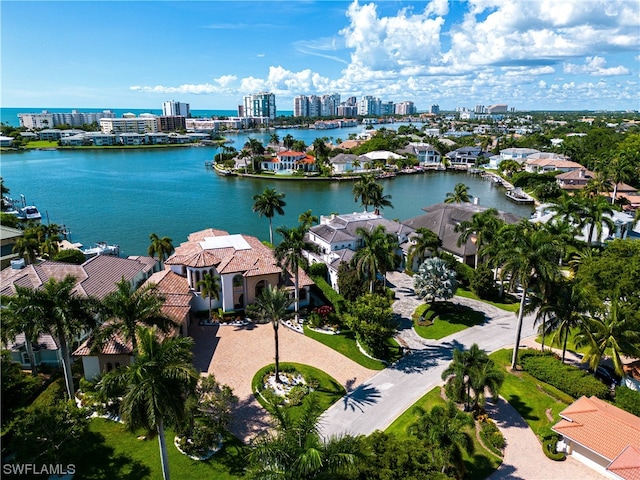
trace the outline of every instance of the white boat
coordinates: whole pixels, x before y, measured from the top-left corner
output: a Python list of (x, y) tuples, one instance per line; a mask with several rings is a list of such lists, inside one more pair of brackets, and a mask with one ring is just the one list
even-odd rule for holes
[(119, 245), (110, 245), (105, 242), (97, 242), (94, 247), (81, 250), (87, 258), (90, 258), (99, 255), (106, 255), (119, 256)]

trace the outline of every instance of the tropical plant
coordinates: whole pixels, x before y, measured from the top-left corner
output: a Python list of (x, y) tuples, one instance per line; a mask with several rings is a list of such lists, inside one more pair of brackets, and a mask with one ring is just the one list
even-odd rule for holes
[(397, 258), (395, 251), (397, 247), (397, 237), (393, 234), (388, 234), (383, 225), (378, 225), (372, 230), (368, 230), (363, 227), (357, 227), (356, 232), (362, 239), (362, 248), (358, 249), (354, 257), (354, 262), (358, 271), (363, 279), (368, 279), (370, 287), (370, 292), (373, 293), (375, 285), (376, 274), (380, 272), (383, 276), (396, 264)]
[(436, 233), (425, 227), (421, 227), (416, 230), (415, 235), (411, 236), (412, 243), (409, 248), (407, 262), (410, 268), (412, 270), (415, 259), (418, 259), (421, 264), (424, 259), (427, 252), (431, 252), (432, 256), (438, 256), (438, 249), (442, 246), (442, 242)]
[(274, 423), (274, 429), (258, 438), (248, 456), (250, 478), (261, 479), (273, 479), (278, 478), (296, 480), (323, 478), (341, 478), (341, 474), (352, 473), (357, 460), (362, 457), (361, 437), (335, 436), (323, 441), (319, 433), (318, 420), (321, 412), (315, 397), (310, 397), (309, 401), (304, 404), (300, 415), (292, 416), (290, 410), (275, 403), (270, 408)]
[(393, 319), (393, 312), (391, 308), (389, 300), (383, 296), (369, 293), (357, 298), (353, 303), (349, 305), (349, 313), (344, 316), (344, 321), (347, 325), (356, 335), (357, 340), (372, 353), (379, 358), (384, 358), (388, 351), (387, 339), (392, 336), (396, 329)]
[(621, 356), (626, 355), (633, 357), (640, 357), (640, 323), (637, 311), (633, 311), (618, 298), (614, 296), (609, 303), (604, 305), (591, 316), (584, 319), (583, 326), (576, 337), (576, 345), (581, 346), (587, 346), (588, 350), (583, 357), (582, 361), (589, 364), (591, 369), (595, 372), (603, 356), (607, 355), (612, 358), (616, 373), (621, 376), (624, 374)]
[(303, 254), (304, 251), (310, 252), (314, 252), (318, 250), (318, 246), (305, 240), (305, 236), (307, 232), (307, 228), (303, 225), (291, 228), (284, 227), (280, 227), (275, 231), (282, 236), (282, 240), (276, 248), (274, 252), (276, 260), (281, 268), (288, 270), (293, 275), (294, 281), (294, 300), (295, 320), (299, 323), (299, 306), (300, 302), (299, 297), (299, 270), (306, 260)]
[(599, 196), (590, 198), (583, 198), (580, 203), (581, 227), (589, 226), (589, 232), (586, 240), (588, 245), (592, 245), (594, 241), (593, 236), (594, 232), (597, 232), (598, 243), (601, 241), (603, 230), (603, 223), (612, 233), (615, 229), (615, 224), (611, 216), (615, 210), (605, 197)]
[(298, 222), (307, 229), (311, 228), (313, 225), (319, 221), (317, 216), (313, 214), (311, 209), (309, 209), (304, 212), (300, 214), (298, 218)]
[(449, 269), (445, 260), (436, 257), (425, 260), (420, 266), (414, 278), (414, 289), (417, 297), (427, 302), (433, 302), (437, 299), (448, 300), (454, 296), (457, 286), (456, 274), (454, 270)]
[(120, 334), (125, 341), (131, 341), (134, 353), (137, 352), (137, 338), (136, 333), (139, 326), (151, 327), (156, 326), (164, 333), (170, 332), (177, 324), (161, 311), (166, 298), (159, 292), (156, 284), (148, 283), (135, 290), (130, 282), (122, 278), (116, 285), (116, 289), (108, 294), (101, 302), (101, 316), (105, 323), (94, 333), (93, 346), (98, 348), (116, 333)]
[(200, 289), (199, 290), (203, 296), (208, 298), (209, 308), (209, 318), (213, 319), (213, 302), (214, 298), (216, 301), (220, 300), (220, 292), (221, 288), (220, 281), (220, 277), (219, 277), (212, 273), (205, 273), (202, 279), (196, 283), (196, 289)]
[(418, 419), (409, 429), (410, 433), (425, 443), (430, 450), (431, 461), (444, 473), (451, 472), (458, 478), (462, 478), (465, 471), (463, 452), (472, 453), (474, 449), (472, 439), (465, 429), (474, 427), (473, 417), (458, 410), (452, 401), (445, 406), (436, 405), (428, 412), (421, 408), (417, 408)]
[(360, 199), (360, 205), (365, 207), (365, 212), (368, 210), (368, 206), (371, 205), (371, 199), (373, 190), (376, 189), (376, 185), (375, 178), (371, 175), (363, 175), (359, 180), (355, 182), (352, 189), (352, 193), (354, 196), (354, 202), (358, 202)]
[(457, 183), (454, 187), (454, 192), (448, 192), (444, 201), (444, 203), (450, 204), (451, 203), (469, 203), (471, 198), (474, 197), (468, 193), (468, 186), (462, 183)]
[(97, 301), (90, 297), (82, 296), (75, 291), (76, 285), (76, 278), (68, 274), (64, 279), (59, 281), (51, 277), (42, 287), (31, 294), (33, 305), (31, 310), (33, 321), (41, 325), (46, 325), (49, 333), (59, 341), (64, 375), (67, 392), (69, 399), (74, 399), (75, 392), (71, 368), (70, 344), (80, 334), (97, 326)]
[(260, 217), (264, 216), (268, 218), (269, 224), (270, 243), (273, 244), (273, 236), (272, 219), (276, 213), (280, 215), (284, 215), (283, 207), (286, 206), (286, 202), (284, 201), (285, 193), (279, 192), (274, 188), (270, 187), (266, 187), (262, 194), (254, 195), (253, 211), (258, 213)]
[(39, 243), (37, 232), (27, 229), (22, 236), (17, 238), (12, 250), (14, 253), (18, 253), (20, 257), (24, 258), (27, 264), (34, 264), (40, 252), (40, 241)]
[(39, 307), (35, 290), (24, 287), (16, 286), (16, 291), (15, 295), (11, 296), (2, 297), (2, 331), (3, 343), (13, 339), (18, 335), (23, 333), (25, 337), (25, 346), (29, 361), (32, 375), (37, 374), (37, 366), (33, 346), (37, 343), (39, 335), (47, 330), (46, 325), (41, 322), (45, 319), (43, 313), (38, 311)]
[(157, 255), (162, 267), (164, 261), (174, 252), (174, 247), (172, 243), (172, 239), (166, 236), (160, 237), (155, 233), (151, 233), (149, 237), (150, 239), (150, 245), (148, 248), (148, 253), (153, 259)]
[(193, 339), (186, 337), (165, 337), (160, 341), (156, 328), (138, 327), (137, 332), (139, 339), (139, 351), (133, 364), (105, 374), (96, 387), (110, 398), (121, 397), (120, 408), (121, 419), (129, 429), (135, 430), (141, 427), (150, 432), (156, 431), (158, 438), (164, 480), (170, 479), (165, 433), (165, 425), (178, 425), (185, 418), (187, 398), (194, 393), (199, 377), (192, 364), (192, 355)]
[(457, 245), (460, 246), (465, 243), (470, 237), (476, 248), (474, 266), (476, 269), (478, 265), (479, 252), (483, 245), (490, 242), (492, 238), (499, 229), (502, 223), (498, 217), (498, 209), (491, 208), (480, 212), (473, 214), (470, 221), (466, 220), (461, 222), (455, 227), (454, 231), (460, 234), (457, 241)]
[(289, 316), (287, 311), (292, 302), (287, 292), (274, 286), (269, 285), (268, 287), (262, 290), (261, 294), (256, 300), (256, 306), (258, 317), (271, 322), (274, 332), (275, 360), (275, 378), (276, 382), (281, 383), (279, 357), (279, 344), (278, 329), (281, 321), (286, 319)]
[(559, 262), (562, 251), (561, 247), (556, 240), (538, 224), (533, 224), (526, 220), (522, 220), (519, 224), (511, 225), (505, 231), (505, 250), (501, 256), (503, 272), (510, 275), (509, 285), (513, 289), (518, 283), (522, 290), (517, 322), (516, 335), (511, 368), (516, 368), (521, 335), (522, 325), (529, 288), (555, 279), (560, 275), (559, 268)]
[(388, 207), (393, 208), (391, 201), (392, 195), (383, 195), (383, 186), (377, 183), (374, 183), (369, 196), (369, 203), (374, 209), (374, 214), (379, 216), (381, 208)]

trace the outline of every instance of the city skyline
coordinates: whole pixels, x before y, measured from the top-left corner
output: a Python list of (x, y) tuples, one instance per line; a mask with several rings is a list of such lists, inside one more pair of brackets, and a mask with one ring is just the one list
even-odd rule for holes
[(640, 102), (640, 5), (636, 0), (573, 0), (553, 3), (547, 0), (393, 1), (334, 1), (304, 2), (282, 1), (124, 2), (2, 2), (2, 106), (6, 108), (156, 108), (168, 99), (190, 104), (192, 109), (237, 109), (245, 96), (264, 91), (275, 93), (277, 110), (292, 111), (294, 96), (339, 93), (342, 97), (371, 95), (392, 102), (412, 101), (421, 112), (438, 103), (443, 110), (503, 103), (520, 110), (638, 110)]

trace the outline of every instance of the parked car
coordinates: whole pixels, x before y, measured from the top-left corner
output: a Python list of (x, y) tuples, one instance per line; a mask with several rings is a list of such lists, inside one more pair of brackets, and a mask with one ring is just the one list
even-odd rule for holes
[(614, 388), (620, 383), (621, 377), (615, 373), (614, 369), (606, 365), (602, 364), (598, 366), (594, 375), (597, 378), (606, 385), (610, 387)]

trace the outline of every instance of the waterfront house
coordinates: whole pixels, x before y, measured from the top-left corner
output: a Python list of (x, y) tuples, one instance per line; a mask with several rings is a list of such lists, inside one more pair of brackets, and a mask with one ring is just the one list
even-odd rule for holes
[(261, 163), (262, 169), (265, 170), (275, 172), (287, 172), (302, 171), (307, 172), (316, 171), (316, 158), (303, 152), (299, 152), (287, 150), (278, 153), (275, 157), (263, 159)]
[(532, 173), (545, 173), (554, 171), (567, 172), (580, 169), (584, 167), (578, 163), (571, 161), (563, 155), (550, 152), (539, 152), (526, 157), (525, 164), (525, 171)]
[(368, 170), (370, 168), (371, 160), (367, 157), (363, 155), (357, 156), (359, 155), (345, 153), (341, 153), (329, 159), (330, 165), (331, 163), (333, 173), (340, 174), (355, 172), (360, 172)]
[(14, 139), (13, 137), (5, 136), (0, 136), (0, 147), (10, 147), (13, 145)]
[[(61, 367), (63, 363), (60, 346), (56, 338), (46, 332), (39, 335), (35, 343), (31, 343), (36, 366), (44, 365), (55, 368)], [(3, 347), (7, 350), (12, 361), (21, 365), (22, 369), (29, 369), (31, 364), (29, 358), (26, 345), (25, 333), (20, 333), (14, 338), (9, 340)]]
[[(254, 302), (266, 286), (279, 286), (289, 289), (293, 296), (293, 283), (291, 273), (279, 267), (271, 249), (262, 244), (256, 237), (239, 234), (230, 234), (224, 231), (211, 228), (190, 234), (187, 241), (176, 248), (174, 254), (165, 261), (165, 265), (173, 272), (181, 277), (183, 282), (195, 293), (191, 304), (194, 311), (204, 311), (209, 309), (209, 298), (202, 294), (202, 288), (198, 283), (207, 273), (219, 277), (220, 287), (218, 294), (219, 300), (213, 300), (213, 307), (228, 312), (239, 310)], [(300, 306), (306, 306), (309, 302), (309, 289), (313, 283), (303, 270), (299, 270)]]
[(307, 252), (306, 255), (310, 263), (326, 263), (329, 273), (329, 282), (333, 288), (337, 290), (337, 273), (339, 265), (343, 262), (349, 262), (353, 257), (356, 251), (362, 247), (362, 238), (356, 231), (359, 227), (371, 231), (379, 225), (383, 226), (387, 232), (398, 236), (398, 247), (397, 252), (400, 256), (402, 252), (400, 245), (405, 242), (414, 230), (398, 222), (389, 220), (372, 212), (361, 212), (357, 213), (321, 216), (319, 225), (311, 227), (305, 238), (318, 247), (318, 253)]
[(456, 149), (450, 152), (445, 155), (447, 161), (452, 168), (455, 169), (465, 170), (476, 165), (485, 154), (485, 152), (479, 147), (471, 146), (467, 146)]
[[(437, 234), (442, 242), (441, 250), (451, 254), (460, 262), (474, 266), (477, 247), (471, 234), (465, 243), (458, 245), (458, 240), (460, 233), (455, 231), (456, 226), (465, 221), (471, 221), (474, 214), (485, 211), (489, 208), (471, 203), (450, 204), (440, 203), (422, 209), (425, 213), (421, 215), (402, 221), (403, 224), (415, 230), (419, 228), (426, 228)], [(498, 211), (498, 217), (510, 225), (518, 222), (522, 219), (513, 213)], [(420, 264), (415, 264), (410, 267), (415, 271)]]
[(400, 151), (404, 153), (415, 155), (418, 161), (420, 166), (427, 168), (433, 168), (438, 169), (443, 167), (442, 158), (438, 150), (431, 144), (419, 142), (410, 142), (405, 148)]
[[(18, 269), (8, 268), (0, 271), (0, 294), (8, 296), (16, 295), (16, 286), (39, 289), (51, 278), (60, 281), (70, 274), (76, 278), (76, 285), (74, 290), (75, 294), (90, 296), (101, 299), (116, 289), (116, 283), (124, 279), (135, 287), (152, 275), (157, 266), (157, 261), (149, 257), (135, 257), (123, 258), (107, 255), (98, 255), (79, 265), (48, 261)], [(59, 366), (61, 361), (59, 346), (56, 341), (48, 334), (43, 334), (38, 340), (38, 354), (36, 358), (36, 362), (55, 366)], [(26, 356), (26, 347), (24, 343), (24, 335), (19, 335), (7, 342), (7, 346), (11, 351), (12, 358), (21, 363), (24, 368), (29, 368), (29, 362)]]
[[(170, 270), (162, 270), (155, 273), (148, 278), (144, 285), (155, 284), (158, 293), (164, 297), (164, 301), (161, 312), (172, 319), (178, 326), (173, 335), (180, 334), (184, 336), (188, 335), (188, 329), (191, 322), (191, 304), (194, 298), (194, 294), (182, 277)], [(129, 340), (116, 333), (109, 338), (105, 343), (98, 347), (92, 344), (92, 337), (87, 338), (72, 355), (82, 359), (84, 370), (84, 375), (87, 380), (93, 380), (100, 374), (122, 366), (128, 366), (133, 360), (133, 345)]]
[(580, 168), (578, 169), (572, 170), (559, 174), (555, 177), (557, 183), (561, 189), (570, 192), (575, 192), (583, 189), (590, 180), (594, 178), (594, 173), (584, 168)]
[(500, 150), (499, 155), (491, 156), (488, 167), (492, 169), (497, 169), (502, 162), (506, 160), (513, 160), (521, 164), (525, 162), (527, 157), (540, 152), (539, 150), (527, 148), (507, 148)]
[(22, 230), (10, 227), (0, 224), (0, 253), (1, 257), (0, 262), (0, 269), (5, 269), (10, 265), (12, 260), (19, 260), (19, 254), (12, 251), (18, 239), (25, 234)]
[(551, 428), (561, 436), (556, 449), (565, 452), (607, 478), (631, 480), (640, 478), (640, 418), (598, 398), (583, 396), (559, 413), (562, 419)]

